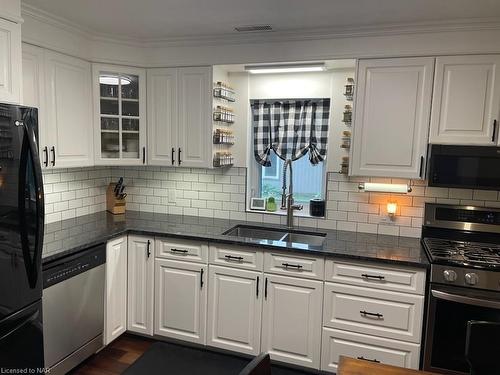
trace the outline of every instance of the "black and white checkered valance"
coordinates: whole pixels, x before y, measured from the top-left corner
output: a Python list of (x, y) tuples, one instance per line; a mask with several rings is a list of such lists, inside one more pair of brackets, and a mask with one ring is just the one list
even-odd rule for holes
[(315, 165), (326, 159), (328, 131), (330, 103), (330, 99), (285, 100), (251, 100), (254, 143), (254, 155), (257, 162), (264, 166), (270, 166), (270, 160), (269, 156), (272, 149), (283, 160), (296, 160), (309, 153), (310, 162)]

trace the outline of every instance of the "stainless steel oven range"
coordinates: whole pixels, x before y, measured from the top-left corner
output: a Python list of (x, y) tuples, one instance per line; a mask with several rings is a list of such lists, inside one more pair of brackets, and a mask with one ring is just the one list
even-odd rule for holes
[(500, 209), (482, 207), (427, 204), (425, 208), (425, 214), (422, 232), (422, 243), (431, 263), (430, 282), (425, 335), (423, 366), (425, 370), (438, 373), (462, 375), (469, 374), (469, 367), (465, 359), (466, 326), (468, 321), (473, 320), (500, 322)]

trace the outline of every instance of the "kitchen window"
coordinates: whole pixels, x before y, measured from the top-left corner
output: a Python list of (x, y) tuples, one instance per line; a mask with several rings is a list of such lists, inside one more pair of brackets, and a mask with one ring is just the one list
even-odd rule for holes
[[(302, 215), (308, 215), (308, 204), (311, 199), (324, 197), (325, 177), (325, 165), (330, 99), (306, 99), (304, 100), (287, 100), (251, 101), (253, 129), (253, 150), (254, 156), (250, 173), (250, 196), (260, 198), (274, 198), (278, 213), (280, 209), (283, 183), (283, 170), (286, 159), (292, 160), (293, 176), (293, 195), (295, 203), (299, 203), (305, 206)], [(286, 185), (288, 189), (290, 175), (288, 171)]]

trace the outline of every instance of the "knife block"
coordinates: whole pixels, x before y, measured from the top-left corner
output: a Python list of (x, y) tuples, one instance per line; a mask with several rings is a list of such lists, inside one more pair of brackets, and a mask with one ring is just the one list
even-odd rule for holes
[(124, 214), (126, 210), (126, 199), (119, 199), (115, 196), (114, 189), (115, 185), (114, 183), (110, 183), (107, 188), (106, 197), (107, 211), (111, 213), (116, 215), (119, 214)]

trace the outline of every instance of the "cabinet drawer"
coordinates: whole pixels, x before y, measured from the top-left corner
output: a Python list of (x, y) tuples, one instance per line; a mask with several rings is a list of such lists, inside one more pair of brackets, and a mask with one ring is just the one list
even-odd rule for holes
[(234, 267), (260, 271), (263, 269), (263, 255), (262, 251), (256, 248), (238, 246), (234, 245), (214, 244), (210, 244), (209, 248), (210, 252), (209, 251), (210, 264), (214, 264)]
[(326, 281), (363, 286), (387, 290), (424, 295), (425, 289), (425, 281), (426, 273), (424, 270), (411, 268), (386, 266), (381, 266), (377, 264), (358, 262), (346, 262), (338, 260), (327, 260), (325, 267)]
[(327, 327), (374, 335), (413, 342), (420, 343), (423, 314), (424, 297), (388, 291), (384, 291), (368, 288), (331, 283), (325, 283), (323, 324)]
[(206, 264), (208, 261), (208, 243), (204, 242), (169, 238), (156, 238), (155, 248), (156, 252), (156, 257), (197, 262)]
[(264, 268), (265, 272), (294, 276), (313, 279), (323, 279), (324, 275), (324, 259), (318, 257), (298, 256), (294, 254), (275, 252), (264, 252)]
[(333, 329), (323, 328), (322, 342), (321, 371), (336, 372), (339, 359), (340, 356), (344, 356), (372, 361), (376, 361), (384, 364), (407, 368), (415, 369), (419, 369), (420, 345), (400, 341)]

